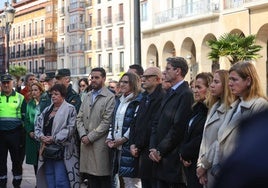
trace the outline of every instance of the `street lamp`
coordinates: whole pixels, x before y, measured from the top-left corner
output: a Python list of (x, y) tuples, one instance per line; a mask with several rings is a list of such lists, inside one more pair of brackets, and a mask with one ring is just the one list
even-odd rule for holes
[(8, 73), (9, 69), (9, 46), (10, 34), (11, 26), (14, 20), (15, 14), (15, 10), (9, 3), (8, 5), (5, 9), (3, 13), (0, 14), (0, 28), (4, 30), (5, 30), (6, 38), (6, 52), (5, 69), (6, 73)]

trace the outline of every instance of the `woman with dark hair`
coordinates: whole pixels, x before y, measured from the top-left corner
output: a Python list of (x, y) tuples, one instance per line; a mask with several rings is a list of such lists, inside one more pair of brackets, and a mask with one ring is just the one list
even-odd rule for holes
[[(51, 88), (52, 98), (52, 103), (49, 107), (45, 108), (38, 118), (35, 125), (35, 136), (37, 140), (41, 142), (39, 161), (37, 175), (37, 188), (47, 188), (64, 187), (69, 188), (80, 187), (79, 182), (79, 169), (78, 148), (75, 142), (76, 138), (75, 130), (76, 110), (74, 106), (66, 102), (65, 98), (67, 94), (67, 91), (65, 86), (61, 84), (56, 84)], [(56, 146), (61, 149), (57, 149), (61, 155), (57, 155), (57, 157), (49, 155), (48, 149), (52, 146)]]
[[(106, 142), (110, 148), (114, 150), (113, 165), (113, 176), (118, 175), (122, 177), (124, 181), (125, 187), (141, 187), (141, 181), (137, 177), (138, 158), (136, 158), (131, 155), (130, 148), (129, 136), (130, 128), (135, 122), (135, 114), (138, 106), (142, 98), (141, 89), (140, 79), (138, 75), (134, 73), (129, 72), (124, 74), (121, 78), (119, 82), (122, 95), (121, 97), (117, 99), (114, 112), (113, 118), (113, 122), (108, 135)], [(116, 187), (116, 185), (112, 185), (112, 187)], [(117, 179), (115, 177), (115, 182)]]
[(207, 117), (208, 109), (208, 103), (210, 95), (209, 89), (209, 85), (211, 84), (213, 77), (211, 73), (207, 73), (203, 72), (204, 73), (199, 73), (196, 77), (194, 82), (194, 86), (193, 90), (195, 102), (192, 108), (193, 110), (190, 121), (185, 134), (184, 140), (181, 147), (180, 154), (181, 160), (186, 168), (187, 187), (192, 188), (202, 188), (203, 186), (199, 183), (199, 179), (196, 175), (196, 165), (198, 157), (200, 145), (201, 143), (204, 125)]
[(81, 78), (78, 82), (79, 90), (79, 94), (81, 98), (81, 101), (83, 101), (85, 97), (86, 93), (87, 95), (89, 85), (88, 80), (87, 78)]

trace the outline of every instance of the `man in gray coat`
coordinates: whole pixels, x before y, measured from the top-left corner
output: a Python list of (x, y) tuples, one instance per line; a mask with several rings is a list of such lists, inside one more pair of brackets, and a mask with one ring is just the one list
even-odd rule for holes
[(80, 108), (77, 118), (77, 127), (81, 140), (80, 163), (80, 172), (86, 174), (90, 188), (105, 188), (110, 187), (111, 179), (111, 175), (109, 155), (109, 151), (108, 147), (105, 142), (112, 119), (112, 115), (115, 103), (114, 94), (107, 89), (104, 84), (106, 79), (106, 71), (102, 68), (93, 68), (91, 74), (91, 83), (93, 90), (88, 93), (85, 98)]

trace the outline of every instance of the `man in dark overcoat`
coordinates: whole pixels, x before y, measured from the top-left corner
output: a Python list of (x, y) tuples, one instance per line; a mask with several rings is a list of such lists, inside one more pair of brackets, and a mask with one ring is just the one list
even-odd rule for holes
[(188, 71), (188, 66), (186, 60), (181, 57), (172, 57), (167, 59), (166, 72), (166, 79), (170, 82), (172, 86), (162, 101), (157, 117), (153, 123), (152, 132), (150, 143), (150, 152), (149, 156), (154, 162), (154, 168), (157, 188), (186, 188), (186, 182), (182, 164), (180, 161), (179, 152), (181, 143), (182, 143), (186, 128), (189, 122), (192, 110), (191, 109), (194, 99), (188, 84), (184, 79)]

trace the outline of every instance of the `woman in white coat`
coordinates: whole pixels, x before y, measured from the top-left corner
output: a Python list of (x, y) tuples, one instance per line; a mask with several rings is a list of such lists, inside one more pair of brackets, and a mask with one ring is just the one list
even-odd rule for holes
[(236, 149), (238, 132), (238, 126), (241, 120), (245, 118), (249, 117), (258, 112), (265, 110), (268, 106), (267, 99), (262, 90), (260, 85), (260, 81), (258, 75), (254, 66), (251, 62), (238, 62), (231, 67), (229, 71), (229, 86), (232, 94), (236, 96), (236, 100), (232, 104), (230, 109), (227, 113), (224, 121), (218, 132), (217, 153), (215, 156), (215, 160), (220, 172), (220, 164)]
[(217, 70), (214, 74), (213, 80), (210, 86), (211, 101), (210, 102), (210, 108), (204, 128), (202, 140), (199, 153), (199, 158), (197, 164), (197, 175), (201, 184), (206, 188), (212, 187), (214, 181), (214, 177), (210, 174), (213, 163), (214, 156), (216, 151), (215, 142), (216, 141), (219, 128), (223, 122), (227, 111), (232, 103), (233, 99), (232, 95), (228, 87), (228, 82), (229, 74), (227, 70)]

